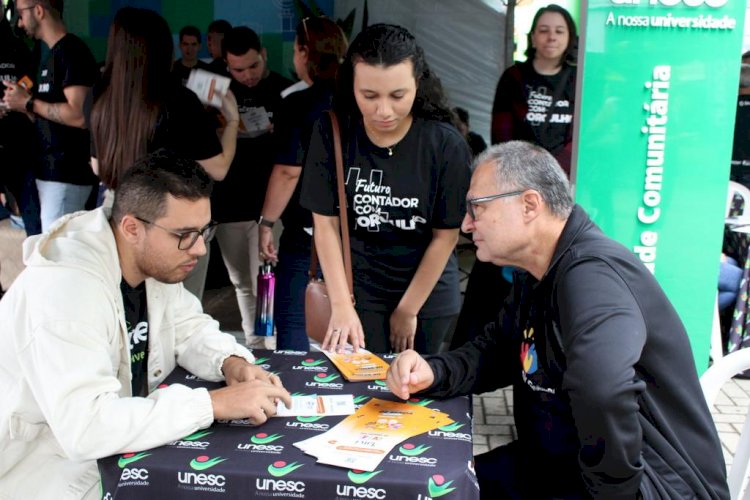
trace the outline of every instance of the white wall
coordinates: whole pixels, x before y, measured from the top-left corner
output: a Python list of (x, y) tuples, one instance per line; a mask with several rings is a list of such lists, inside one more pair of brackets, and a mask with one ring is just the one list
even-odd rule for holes
[[(505, 13), (498, 11), (497, 3), (481, 0), (368, 0), (369, 24), (384, 22), (401, 25), (413, 33), (425, 53), (431, 68), (440, 78), (444, 86), (451, 106), (465, 107), (470, 112), (472, 129), (483, 136), (489, 144), (490, 117), (495, 89), (503, 68), (503, 48), (505, 28)], [(357, 9), (353, 37), (360, 31), (364, 0), (335, 0), (335, 18), (345, 18), (352, 9)]]

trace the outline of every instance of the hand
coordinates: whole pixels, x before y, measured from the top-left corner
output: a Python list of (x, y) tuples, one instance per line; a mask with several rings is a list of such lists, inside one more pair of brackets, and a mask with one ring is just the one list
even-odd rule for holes
[(401, 352), (407, 349), (414, 349), (414, 339), (416, 334), (417, 322), (417, 316), (397, 307), (391, 315), (390, 320), (390, 336), (389, 340), (392, 348), (395, 352)]
[(2, 81), (6, 88), (5, 88), (3, 101), (4, 101), (10, 110), (14, 111), (25, 112), (25, 107), (27, 102), (31, 97), (29, 93), (25, 89), (14, 82), (6, 81)]
[(231, 385), (244, 382), (249, 382), (255, 380), (259, 380), (270, 384), (276, 387), (283, 388), (282, 382), (278, 376), (270, 373), (258, 366), (252, 364), (243, 358), (236, 356), (229, 356), (224, 362), (222, 366), (222, 373), (224, 374), (227, 385)]
[(412, 394), (428, 388), (434, 383), (434, 373), (426, 360), (413, 350), (406, 350), (400, 354), (391, 364), (387, 374), (386, 380), (388, 387), (394, 395), (402, 399), (406, 400), (410, 398)]
[(220, 110), (225, 119), (228, 124), (233, 121), (239, 124), (239, 120), (240, 120), (237, 102), (235, 97), (231, 91), (227, 89), (227, 93), (222, 96), (222, 106)]
[(278, 256), (275, 247), (272, 229), (268, 227), (258, 225), (259, 233), (259, 250), (261, 259), (265, 260), (269, 260), (274, 263), (278, 263)]
[(365, 341), (362, 326), (357, 314), (353, 306), (351, 304), (337, 308), (332, 306), (332, 315), (326, 335), (321, 346), (323, 350), (333, 350), (337, 352), (343, 351), (347, 343), (351, 344), (355, 352), (360, 348), (365, 348)]
[(256, 426), (264, 423), (268, 418), (276, 413), (276, 400), (282, 400), (287, 408), (291, 407), (291, 396), (286, 390), (259, 379), (240, 382), (218, 389), (209, 392), (211, 399), (215, 419), (250, 419)]

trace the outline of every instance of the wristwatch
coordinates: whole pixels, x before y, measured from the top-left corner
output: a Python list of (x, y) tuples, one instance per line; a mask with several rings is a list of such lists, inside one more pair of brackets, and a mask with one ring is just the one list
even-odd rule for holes
[(271, 221), (267, 219), (266, 219), (261, 215), (258, 221), (258, 225), (260, 226), (264, 226), (269, 228), (273, 228), (275, 221)]
[(33, 114), (34, 112), (34, 98), (29, 98), (25, 105), (25, 110), (28, 112)]

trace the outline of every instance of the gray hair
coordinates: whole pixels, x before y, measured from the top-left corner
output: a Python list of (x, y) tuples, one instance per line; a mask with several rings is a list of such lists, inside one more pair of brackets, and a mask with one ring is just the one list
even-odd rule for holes
[(572, 211), (573, 203), (569, 182), (566, 175), (554, 157), (546, 150), (536, 145), (523, 141), (511, 141), (500, 144), (493, 145), (475, 159), (473, 169), (489, 162), (493, 167), (498, 188), (506, 190), (521, 190), (532, 189), (540, 193), (541, 197), (554, 215), (562, 219), (567, 219)]

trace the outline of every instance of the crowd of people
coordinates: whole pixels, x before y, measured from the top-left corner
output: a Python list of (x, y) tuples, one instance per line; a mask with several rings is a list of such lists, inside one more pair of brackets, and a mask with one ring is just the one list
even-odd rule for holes
[[(37, 71), (23, 43), (0, 43), (3, 95), (0, 110), (3, 197), (31, 237), (24, 244), (25, 269), (0, 302), (0, 391), (7, 396), (0, 408), (0, 490), (5, 498), (95, 498), (99, 493), (96, 458), (155, 447), (210, 426), (215, 419), (247, 418), (259, 426), (275, 413), (277, 402), (291, 403), (282, 378), (253, 364), (256, 271), (264, 260), (276, 263), (275, 311), (278, 349), (308, 351), (304, 304), (311, 250), (316, 249), (331, 301), (331, 318), (321, 346), (398, 353), (386, 380), (395, 396), (473, 394), (512, 384), (518, 440), (475, 458), (481, 498), (728, 498), (721, 446), (703, 397), (685, 328), (655, 279), (627, 249), (605, 236), (573, 200), (569, 182), (578, 35), (571, 15), (556, 4), (539, 9), (528, 35), (528, 60), (509, 67), (499, 81), (492, 111), (492, 147), (469, 129), (468, 112), (451, 106), (416, 37), (394, 24), (371, 24), (350, 41), (338, 25), (326, 17), (308, 17), (297, 23), (293, 48), (296, 83), (269, 69), (268, 52), (254, 30), (217, 19), (207, 27), (210, 64), (199, 59), (203, 34), (193, 25), (180, 29), (178, 61), (167, 21), (153, 10), (125, 6), (114, 15), (101, 73), (86, 45), (64, 27), (62, 0), (16, 0), (17, 26), (50, 50), (41, 52)], [(227, 334), (200, 308), (210, 242), (215, 235), (236, 294), (246, 346)], [(226, 75), (231, 81), (218, 109), (205, 106), (185, 84), (195, 68)], [(456, 248), (461, 233), (472, 238), (478, 260), (462, 306)], [(215, 391), (159, 385), (177, 364), (206, 380), (227, 382)], [(348, 213), (354, 296), (346, 281), (339, 209), (343, 203)], [(339, 199), (330, 110), (338, 117), (345, 175), (343, 198)], [(0, 37), (15, 38), (3, 15)], [(278, 244), (272, 230), (279, 220), (284, 224)], [(452, 351), (440, 352), (451, 337)]]

